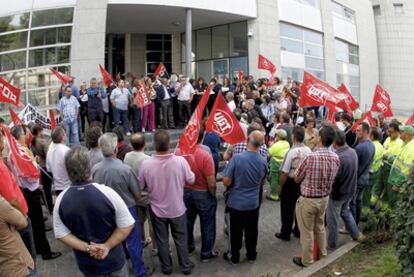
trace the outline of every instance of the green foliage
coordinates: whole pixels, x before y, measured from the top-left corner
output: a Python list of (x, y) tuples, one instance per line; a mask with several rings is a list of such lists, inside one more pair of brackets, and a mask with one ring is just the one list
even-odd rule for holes
[(381, 243), (391, 239), (393, 232), (393, 210), (386, 206), (382, 206), (374, 210), (372, 209), (368, 209), (367, 214), (367, 222), (363, 229), (364, 233), (368, 233), (371, 240), (377, 243)]
[(394, 246), (396, 250), (397, 257), (399, 258), (402, 268), (402, 273), (406, 276), (414, 276), (414, 168), (413, 166), (409, 177), (409, 181), (400, 188), (399, 194), (399, 198), (395, 212), (394, 224), (395, 226), (395, 233)]

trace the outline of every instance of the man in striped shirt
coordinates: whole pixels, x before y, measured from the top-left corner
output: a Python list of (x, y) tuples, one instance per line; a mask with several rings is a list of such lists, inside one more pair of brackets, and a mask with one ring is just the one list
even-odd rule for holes
[(316, 238), (320, 256), (325, 257), (327, 253), (325, 227), (324, 220), (330, 192), (339, 168), (340, 162), (338, 155), (328, 149), (335, 137), (335, 129), (331, 126), (327, 126), (320, 129), (317, 138), (317, 149), (303, 159), (296, 170), (295, 183), (301, 183), (301, 196), (298, 200), (296, 206), (296, 215), (301, 236), (300, 239), (302, 247), (302, 257), (294, 257), (293, 262), (300, 266), (307, 266), (313, 264), (313, 242)]

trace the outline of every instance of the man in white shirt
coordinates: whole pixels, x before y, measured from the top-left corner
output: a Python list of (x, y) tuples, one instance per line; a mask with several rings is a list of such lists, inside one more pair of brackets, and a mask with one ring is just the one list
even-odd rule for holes
[(66, 153), (71, 149), (65, 145), (66, 138), (66, 134), (65, 130), (61, 127), (57, 126), (52, 132), (51, 136), (53, 144), (47, 154), (46, 161), (46, 165), (48, 172), (52, 173), (53, 177), (53, 187), (57, 195), (58, 195), (65, 189), (70, 186), (71, 182), (68, 177), (64, 162), (64, 158)]
[(178, 99), (179, 109), (179, 114), (181, 123), (184, 127), (188, 122), (188, 121), (191, 115), (191, 102), (195, 93), (193, 88), (191, 84), (187, 81), (187, 77), (183, 75), (180, 79), (180, 85), (176, 90), (177, 95), (178, 93), (177, 101)]
[(120, 80), (118, 83), (118, 87), (114, 89), (111, 93), (110, 99), (113, 110), (113, 116), (115, 128), (119, 125), (120, 121), (122, 121), (124, 130), (127, 135), (130, 135), (128, 116), (128, 110), (131, 94), (128, 89), (124, 87), (125, 85), (124, 80)]
[(234, 94), (232, 92), (228, 92), (226, 95), (227, 105), (232, 112), (233, 112), (235, 108), (236, 110), (236, 105), (234, 99)]

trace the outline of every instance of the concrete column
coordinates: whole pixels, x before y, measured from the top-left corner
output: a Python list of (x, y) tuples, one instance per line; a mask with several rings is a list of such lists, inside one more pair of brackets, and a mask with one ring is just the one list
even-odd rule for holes
[(130, 73), (131, 71), (131, 35), (132, 34), (129, 33), (125, 34), (125, 53), (124, 57), (125, 63), (125, 73)]
[[(71, 62), (71, 73), (69, 73), (77, 78), (75, 80), (78, 85), (83, 81), (87, 81), (91, 78), (100, 76), (98, 65), (104, 65), (105, 59), (105, 42), (106, 28), (107, 6), (107, 0), (77, 0), (74, 13), (74, 19), (72, 31)], [(91, 19), (93, 19), (93, 24), (91, 24)]]
[(109, 34), (107, 35), (108, 41), (108, 67), (107, 69), (108, 71), (112, 76), (113, 72), (113, 34)]
[(247, 31), (252, 33), (253, 37), (248, 37), (248, 51), (249, 73), (257, 78), (260, 77), (269, 77), (269, 72), (262, 70), (258, 70), (257, 66), (258, 62), (258, 54), (261, 54), (270, 59), (274, 63), (277, 68), (276, 76), (281, 76), (281, 69), (280, 45), (279, 16), (277, 1), (261, 0), (257, 0), (257, 19), (248, 20)]
[(172, 34), (172, 72), (181, 72), (181, 33), (177, 32)]
[(186, 9), (186, 31), (185, 35), (186, 43), (186, 60), (185, 58), (186, 64), (186, 73), (188, 77), (188, 78), (192, 78), (192, 28), (192, 10), (190, 9)]

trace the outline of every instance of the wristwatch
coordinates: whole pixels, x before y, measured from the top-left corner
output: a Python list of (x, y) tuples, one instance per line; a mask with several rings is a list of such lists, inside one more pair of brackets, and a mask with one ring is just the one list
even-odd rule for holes
[(86, 247), (85, 252), (89, 254), (90, 254), (91, 247), (89, 243)]

